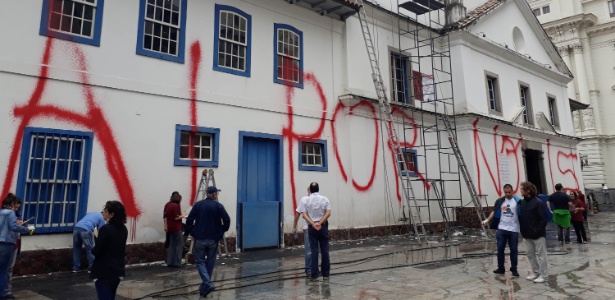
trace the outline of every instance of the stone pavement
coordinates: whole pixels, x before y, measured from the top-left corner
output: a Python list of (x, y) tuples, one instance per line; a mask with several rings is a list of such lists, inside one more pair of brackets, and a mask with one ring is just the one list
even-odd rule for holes
[[(524, 242), (519, 243), (519, 270), (521, 277), (515, 278), (509, 273), (497, 276), (491, 272), (496, 268), (495, 243), (473, 232), (444, 241), (432, 241), (420, 244), (404, 236), (397, 236), (333, 243), (331, 253), (332, 267), (330, 283), (306, 281), (303, 269), (303, 250), (298, 247), (250, 252), (220, 256), (214, 273), (214, 282), (218, 288), (206, 299), (500, 299), (615, 299), (615, 212), (601, 212), (589, 219), (591, 242), (585, 245), (571, 244), (557, 246), (554, 224), (548, 226), (549, 282), (544, 284), (536, 284), (524, 278), (532, 271), (525, 256)], [(182, 269), (170, 269), (158, 264), (143, 266), (133, 266), (127, 269), (127, 276), (118, 289), (118, 299), (199, 299), (198, 290), (200, 279), (194, 266), (187, 266)], [(19, 299), (95, 299), (94, 285), (85, 273), (57, 273), (53, 274), (16, 278), (14, 284), (14, 295)], [(574, 242), (574, 230), (571, 235)]]

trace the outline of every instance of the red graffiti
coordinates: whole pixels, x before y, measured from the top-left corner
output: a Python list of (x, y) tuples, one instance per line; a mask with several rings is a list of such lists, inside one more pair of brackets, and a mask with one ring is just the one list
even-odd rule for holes
[[(379, 127), (375, 108), (373, 104), (364, 100), (360, 100), (357, 104), (347, 107), (351, 115), (355, 108), (364, 107), (371, 113), (375, 132), (375, 140), (373, 144), (374, 146), (370, 178), (366, 184), (362, 185), (358, 183), (353, 179), (352, 182), (354, 188), (362, 192), (369, 190), (373, 184), (375, 178), (377, 161), (377, 157), (379, 150)], [(338, 103), (334, 112), (334, 114), (330, 123), (332, 132), (333, 146), (336, 160), (344, 181), (347, 181), (347, 177), (345, 169), (342, 163), (337, 142), (337, 134), (335, 128), (335, 124), (339, 112), (345, 107), (342, 103)]]
[[(413, 149), (415, 146), (418, 139), (418, 128), (416, 124), (414, 119), (398, 107), (393, 107), (391, 114), (394, 115), (399, 115), (406, 121), (410, 124), (412, 124), (412, 132), (413, 130), (412, 140), (409, 142), (394, 141), (400, 148)], [(398, 169), (397, 160), (394, 153), (393, 148), (394, 146), (392, 141), (388, 141), (387, 145), (390, 152), (395, 174), (398, 174)], [(423, 183), (428, 192), (432, 188), (422, 173), (417, 170), (415, 172), (419, 178)], [(396, 192), (398, 201), (401, 202), (402, 198), (399, 185), (399, 180), (396, 180)], [(394, 137), (392, 129), (393, 124), (389, 123), (388, 126), (389, 136)]]
[(359, 298), (357, 298), (361, 300), (365, 299), (369, 299), (374, 298), (372, 299), (380, 300), (380, 297), (369, 292), (365, 289), (361, 289), (360, 293), (359, 294)]
[[(562, 152), (564, 151), (559, 150), (556, 155), (556, 164), (559, 172), (563, 175), (570, 174), (573, 178), (575, 182), (576, 188), (567, 187), (564, 189), (569, 190), (579, 190), (580, 187), (574, 166), (575, 166), (575, 161), (578, 161), (578, 157), (577, 154), (572, 152), (572, 150), (568, 153)], [(551, 182), (555, 191), (555, 182), (553, 176), (553, 167), (551, 163), (551, 144), (549, 139), (547, 139), (547, 151)], [(568, 167), (563, 169), (561, 165), (563, 160), (571, 162), (572, 168)]]
[(500, 148), (498, 146), (497, 140), (498, 132), (498, 125), (494, 126), (493, 131), (493, 137), (494, 151), (496, 162), (497, 179), (493, 172), (490, 164), (486, 155), (479, 134), (478, 127), (479, 117), (473, 123), (473, 137), (474, 147), (475, 163), (477, 175), (478, 194), (483, 195), (481, 164), (486, 167), (489, 176), (498, 196), (501, 196), (503, 192), (499, 164), (497, 163), (498, 151), (498, 147), (500, 149), (499, 153), (503, 153), (509, 156), (513, 156), (515, 159), (516, 174), (517, 174), (516, 184), (513, 185), (515, 194), (517, 192), (521, 181), (521, 170), (519, 156), (523, 138), (520, 133), (516, 143), (513, 139), (506, 135), (502, 135)]
[(305, 83), (316, 90), (321, 104), (321, 110), (322, 112), (318, 128), (313, 133), (299, 133), (294, 131), (294, 112), (293, 108), (294, 88), (294, 84), (288, 82), (286, 85), (286, 94), (287, 116), (288, 123), (282, 130), (282, 135), (287, 139), (288, 143), (289, 168), (291, 187), (291, 192), (293, 203), (293, 212), (297, 207), (296, 188), (295, 181), (293, 151), (293, 145), (295, 141), (304, 140), (316, 139), (320, 138), (324, 130), (326, 113), (327, 100), (321, 85), (315, 76), (311, 73), (306, 73), (305, 75), (301, 74), (304, 78)]
[[(197, 96), (198, 78), (200, 69), (201, 57), (201, 50), (200, 43), (197, 41), (190, 46), (190, 72), (189, 76), (190, 82), (190, 121), (191, 129), (188, 149), (193, 149), (193, 144), (196, 139), (198, 119), (197, 110)], [(197, 162), (194, 156), (194, 151), (188, 151), (189, 157), (191, 161), (191, 190), (190, 205), (193, 207), (197, 191), (197, 182), (199, 173), (197, 170)]]
[(80, 77), (82, 92), (86, 102), (87, 111), (83, 113), (76, 112), (53, 105), (44, 105), (40, 103), (46, 88), (49, 71), (48, 67), (52, 54), (54, 39), (47, 38), (36, 87), (25, 105), (13, 107), (13, 117), (21, 118), (16, 134), (5, 175), (2, 193), (6, 195), (11, 187), (25, 128), (33, 121), (42, 118), (49, 118), (83, 127), (93, 131), (103, 150), (106, 166), (120, 199), (124, 204), (128, 216), (135, 219), (142, 213), (135, 200), (133, 189), (126, 170), (122, 155), (119, 149), (112, 130), (102, 110), (98, 105), (91, 87), (86, 57), (82, 50), (75, 44), (71, 44), (75, 61), (80, 72)]

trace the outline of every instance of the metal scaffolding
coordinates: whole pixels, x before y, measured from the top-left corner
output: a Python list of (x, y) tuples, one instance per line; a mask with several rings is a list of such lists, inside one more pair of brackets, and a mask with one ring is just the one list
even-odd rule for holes
[[(455, 149), (448, 137), (457, 140), (457, 126), (455, 118), (455, 103), (453, 93), (453, 81), (449, 37), (445, 22), (445, 6), (442, 2), (433, 0), (397, 0), (397, 21), (398, 55), (404, 62), (400, 64), (392, 64), (392, 70), (396, 75), (400, 72), (410, 73), (409, 80), (402, 81), (405, 97), (400, 100), (399, 94), (393, 96), (391, 100), (396, 101), (402, 106), (407, 105), (414, 123), (402, 118), (404, 143), (408, 143), (409, 136), (417, 132), (420, 136), (418, 143), (414, 145), (416, 162), (422, 166), (422, 175), (410, 180), (422, 185), (422, 193), (417, 191), (416, 196), (421, 211), (427, 210), (428, 219), (427, 223), (434, 223), (435, 215), (441, 215), (442, 227), (431, 226), (431, 234), (436, 230), (446, 232), (451, 229), (450, 222), (455, 221), (455, 207), (463, 206), (461, 184), (460, 163), (455, 155)], [(396, 66), (402, 69), (393, 70)]]

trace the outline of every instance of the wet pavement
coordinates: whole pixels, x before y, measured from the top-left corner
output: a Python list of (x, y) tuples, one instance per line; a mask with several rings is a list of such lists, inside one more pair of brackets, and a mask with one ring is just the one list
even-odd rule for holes
[[(406, 236), (396, 236), (332, 243), (331, 257), (332, 265), (330, 282), (313, 283), (306, 279), (303, 269), (303, 249), (298, 247), (250, 252), (220, 256), (214, 271), (215, 290), (206, 299), (584, 299), (615, 299), (615, 212), (600, 212), (589, 219), (591, 242), (587, 244), (572, 244), (558, 245), (554, 225), (549, 223), (547, 240), (549, 267), (549, 283), (537, 284), (524, 279), (532, 271), (525, 255), (524, 242), (519, 242), (519, 278), (512, 277), (511, 272), (498, 276), (491, 272), (497, 267), (494, 240), (481, 237), (479, 233), (470, 231), (465, 234), (444, 240), (439, 235), (421, 244)], [(118, 299), (199, 299), (198, 288), (200, 279), (194, 266), (189, 265), (181, 269), (170, 269), (158, 263), (144, 266), (130, 266), (118, 290)], [(14, 295), (19, 299), (95, 299), (94, 287), (86, 272), (76, 273), (62, 273), (25, 277), (14, 279)], [(511, 267), (507, 257), (506, 268)], [(575, 240), (574, 229), (570, 237)]]

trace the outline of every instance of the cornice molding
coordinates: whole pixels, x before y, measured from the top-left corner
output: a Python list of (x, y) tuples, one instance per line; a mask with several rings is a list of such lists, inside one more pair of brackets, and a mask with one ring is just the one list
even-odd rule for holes
[(580, 30), (594, 25), (599, 20), (594, 14), (588, 13), (590, 14), (579, 14), (572, 16), (556, 20), (542, 24), (543, 27), (547, 33), (551, 36), (552, 33), (557, 33), (563, 30)]
[(587, 29), (587, 35), (591, 37), (599, 36), (604, 35), (611, 33), (615, 33), (615, 21), (611, 21), (606, 23), (600, 24)]

